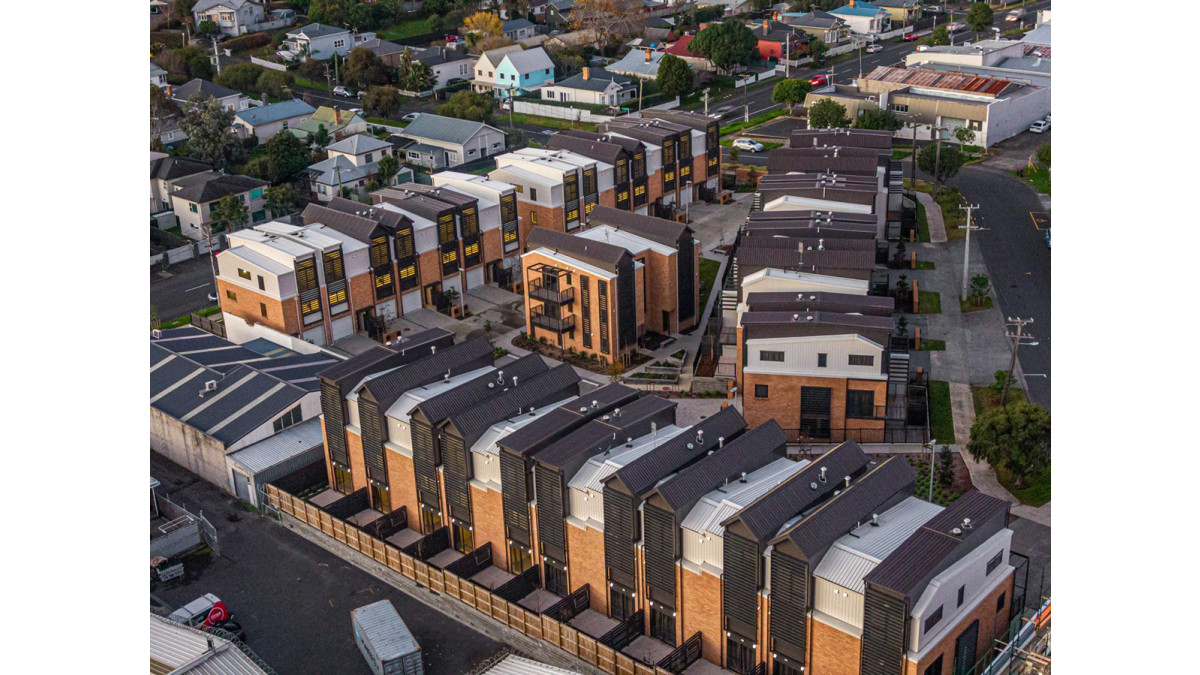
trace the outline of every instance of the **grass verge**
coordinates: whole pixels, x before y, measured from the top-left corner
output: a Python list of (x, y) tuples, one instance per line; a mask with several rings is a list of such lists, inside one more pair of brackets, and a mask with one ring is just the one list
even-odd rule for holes
[[(191, 323), (192, 312), (166, 322), (162, 322), (159, 327), (161, 329), (166, 329), (180, 327)], [(220, 306), (214, 305), (194, 312), (194, 314), (205, 317), (220, 313)]]
[(421, 35), (429, 32), (428, 27), (428, 17), (419, 17), (410, 19), (378, 33), (379, 38), (385, 40), (394, 40)]
[(717, 261), (703, 258), (699, 262), (700, 296), (701, 312), (705, 307), (707, 302), (721, 264)]
[(933, 291), (919, 291), (918, 304), (920, 314), (941, 314), (942, 312), (940, 293)]
[(911, 150), (894, 149), (892, 152), (892, 160), (897, 161), (901, 160), (911, 155)]
[[(935, 195), (935, 198), (942, 210), (942, 214), (948, 240), (957, 240), (965, 237), (965, 231), (957, 228), (965, 223), (965, 212), (958, 208), (966, 203), (958, 188), (953, 186), (943, 186), (940, 195)], [(935, 193), (933, 184), (918, 179), (913, 189), (932, 195)], [(907, 177), (904, 181), (907, 188), (911, 183)]]
[[(983, 415), (986, 411), (999, 406), (999, 395), (994, 392), (990, 386), (972, 386), (972, 392), (973, 402), (977, 418)], [(1026, 402), (1026, 396), (1024, 391), (1014, 387), (1010, 387), (1008, 394), (1007, 404), (1018, 401)]]
[(931, 242), (928, 222), (925, 207), (920, 201), (917, 201), (918, 238), (918, 241), (927, 243)]
[(1043, 505), (1051, 500), (1051, 474), (1049, 469), (1034, 475), (1028, 475), (1025, 479), (1025, 486), (1017, 488), (1014, 476), (1002, 467), (993, 467), (1000, 484), (1023, 503), (1035, 507)]
[(787, 114), (786, 109), (777, 109), (750, 118), (749, 122), (737, 122), (721, 128), (720, 136), (732, 135), (746, 129)]
[(594, 132), (598, 129), (595, 123), (581, 122), (571, 120), (518, 113), (515, 112), (510, 115), (513, 122), (548, 128), (559, 129), (580, 129)]
[(1051, 178), (1050, 171), (1040, 168), (1028, 169), (1023, 170), (1020, 175), (1015, 171), (1011, 174), (1017, 177), (1033, 186), (1039, 193), (1049, 195), (1051, 194)]
[(982, 303), (976, 304), (975, 299), (969, 299), (965, 301), (959, 299), (960, 307), (960, 311), (964, 313), (976, 311), (988, 310), (993, 307), (993, 299), (989, 296), (985, 296)]
[(945, 351), (945, 341), (943, 340), (921, 338), (921, 351)]
[(915, 269), (920, 270), (931, 270), (935, 269), (935, 263), (931, 261), (922, 261), (918, 260)]
[(956, 440), (954, 432), (953, 418), (950, 398), (949, 383), (945, 381), (930, 380), (928, 384), (930, 424), (932, 437), (937, 439), (940, 444), (955, 444)]

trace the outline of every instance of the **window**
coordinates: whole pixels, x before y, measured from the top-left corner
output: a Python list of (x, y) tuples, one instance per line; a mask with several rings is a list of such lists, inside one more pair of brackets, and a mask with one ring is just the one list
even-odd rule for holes
[(263, 188), (257, 188), (250, 191), (249, 196), (249, 200), (258, 200), (262, 199), (263, 195)]
[(198, 212), (197, 205), (194, 203), (189, 203), (189, 211), (192, 213), (196, 213)]
[(307, 315), (320, 312), (320, 300), (318, 298), (301, 303), (301, 310), (303, 315)]
[(874, 417), (874, 391), (864, 390), (847, 390), (847, 404), (846, 413), (848, 417), (865, 418), (869, 418)]
[(265, 283), (264, 278), (262, 275), (258, 275), (257, 278), (258, 282), (258, 286), (260, 290), (265, 290)]
[(335, 49), (343, 48), (345, 45), (345, 40), (335, 40), (333, 44), (333, 45)]
[(237, 297), (235, 292), (230, 290), (226, 290), (226, 296), (228, 299), (236, 301)]
[(277, 433), (294, 425), (301, 421), (301, 411), (300, 406), (296, 406), (277, 419), (273, 423), (273, 430)]
[(344, 289), (329, 294), (329, 303), (331, 307), (341, 303), (346, 302), (346, 290)]
[(889, 109), (893, 112), (908, 112), (909, 106), (906, 104), (898, 104), (894, 103), (889, 105)]
[(823, 368), (827, 367), (827, 353), (818, 353), (818, 367)]
[(326, 252), (323, 256), (323, 269), (326, 284), (344, 279), (344, 264), (341, 249)]
[(849, 365), (854, 366), (872, 366), (874, 358), (873, 355), (857, 355), (851, 354), (848, 358)]
[(784, 352), (780, 351), (768, 351), (764, 350), (760, 352), (760, 360), (766, 362), (777, 362), (781, 363), (784, 362)]
[(258, 222), (262, 222), (266, 220), (266, 213), (265, 209), (253, 212), (252, 217), (252, 221), (256, 223)]
[(536, 226), (538, 223), (537, 212), (531, 210), (530, 214), (531, 224)]
[(531, 187), (530, 190), (530, 200), (535, 201), (537, 201), (537, 197), (536, 188)]
[(265, 318), (268, 317), (267, 307), (266, 307), (265, 303), (260, 303), (260, 310), (261, 316)]
[(297, 263), (295, 267), (298, 289), (302, 293), (308, 291), (315, 290), (318, 286), (317, 282), (314, 259), (308, 258)]
[(939, 606), (936, 610), (927, 616), (924, 623), (924, 631), (927, 633), (939, 622), (942, 617), (943, 606)]
[(942, 670), (943, 656), (939, 655), (937, 659), (929, 666), (924, 671), (924, 675), (942, 675)]
[(958, 589), (957, 594), (957, 606), (961, 607), (964, 601), (965, 589), (965, 584)]
[(1003, 592), (998, 596), (996, 608), (996, 612), (999, 612), (1003, 610), (1005, 606), (1006, 596), (1006, 592)]
[(768, 398), (768, 393), (769, 389), (768, 385), (760, 384), (756, 384), (754, 391), (755, 398)]
[(238, 269), (238, 276), (244, 279), (250, 280), (253, 277), (249, 271), (239, 268)]
[(545, 69), (545, 74), (548, 75), (550, 74), (550, 69)]

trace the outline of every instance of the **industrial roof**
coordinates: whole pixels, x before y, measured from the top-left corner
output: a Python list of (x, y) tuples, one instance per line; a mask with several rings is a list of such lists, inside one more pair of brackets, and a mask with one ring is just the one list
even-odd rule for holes
[(681, 240), (693, 231), (688, 225), (670, 220), (616, 209), (608, 206), (597, 205), (588, 217), (588, 225), (600, 224), (608, 225), (618, 230), (625, 231), (646, 239), (654, 241), (669, 247), (676, 248)]
[[(1051, 23), (1047, 22), (1039, 25), (1022, 37), (1021, 41), (1028, 43), (1047, 47), (1051, 47)], [(1048, 52), (1045, 56), (1049, 57)]]
[(252, 126), (263, 125), (299, 116), (312, 115), (316, 109), (301, 99), (291, 99), (273, 104), (249, 108), (236, 113), (237, 119), (246, 124)]
[(1021, 85), (1008, 80), (978, 76), (973, 74), (949, 71), (943, 72), (926, 69), (895, 68), (886, 66), (878, 66), (863, 78), (866, 80), (891, 83), (916, 87), (995, 97)]
[(930, 518), (943, 510), (938, 505), (910, 496), (895, 506), (878, 514), (878, 524), (867, 523), (856, 528), (836, 541), (812, 573), (816, 576), (853, 591), (864, 593), (864, 577), (886, 558)]
[(751, 292), (746, 294), (745, 301), (751, 311), (782, 312), (803, 312), (817, 311), (834, 312), (844, 314), (857, 313), (869, 316), (891, 317), (895, 307), (895, 301), (892, 297), (864, 296), (845, 293), (819, 292), (800, 293), (776, 291), (774, 292)]
[(381, 410), (387, 410), (403, 393), (412, 388), (439, 379), (447, 370), (453, 374), (473, 370), (483, 365), (490, 365), (493, 351), (490, 342), (482, 336), (476, 336), (464, 342), (438, 351), (434, 354), (372, 379), (363, 386), (373, 397)]
[(786, 448), (786, 437), (776, 421), (772, 419), (742, 434), (724, 447), (659, 484), (651, 494), (647, 496), (647, 500), (660, 500), (670, 509), (679, 514), (685, 514), (688, 509), (705, 494), (728, 479), (753, 470), (783, 456)]
[(745, 421), (735, 408), (728, 407), (687, 429), (687, 433), (675, 437), (658, 447), (655, 452), (633, 460), (615, 472), (615, 479), (632, 494), (638, 495), (651, 488), (666, 476), (697, 459), (707, 452), (718, 449), (722, 444), (722, 440), (729, 442), (746, 427)]
[(576, 672), (552, 666), (512, 654), (510, 654), (485, 671), (486, 675), (577, 675)]
[(179, 328), (161, 330), (161, 338), (151, 338), (152, 351), (151, 364), (156, 364), (170, 354), (185, 357), (193, 362), (224, 373), (237, 365), (248, 365), (310, 391), (319, 389), (318, 373), (340, 362), (338, 358), (328, 353), (301, 354), (281, 348), (277, 356), (268, 357), (192, 326), (184, 326)]
[(756, 500), (785, 483), (790, 483), (794, 477), (811, 463), (807, 460), (794, 461), (788, 458), (780, 458), (747, 474), (744, 479), (734, 478), (725, 484), (705, 494), (690, 511), (680, 524), (681, 527), (697, 533), (723, 537), (725, 529), (723, 523)]
[(664, 444), (688, 430), (672, 424), (640, 437), (606, 454), (602, 453), (589, 458), (569, 482), (569, 487), (579, 490), (589, 490), (593, 492), (601, 492), (604, 487), (604, 481), (621, 468), (653, 451), (657, 451)]
[(560, 253), (566, 256), (591, 264), (608, 271), (614, 271), (626, 259), (630, 257), (629, 252), (624, 248), (571, 235), (553, 230), (535, 226), (527, 237), (526, 251), (531, 252), (541, 248)]
[(152, 674), (193, 675), (265, 675), (266, 671), (261, 668), (248, 656), (232, 643), (222, 638), (150, 613), (150, 669)]
[(342, 396), (346, 395), (350, 387), (359, 383), (368, 374), (403, 365), (429, 354), (432, 346), (447, 348), (453, 346), (453, 334), (441, 328), (431, 328), (407, 336), (389, 346), (376, 345), (363, 352), (319, 372), (319, 377), (339, 387)]
[(483, 123), (438, 115), (430, 113), (422, 113), (400, 133), (401, 136), (412, 138), (419, 141), (425, 139), (448, 143), (463, 144), (480, 131), (486, 127), (495, 131), (501, 131)]
[(229, 458), (251, 474), (267, 469), (291, 458), (323, 445), (324, 441), (320, 417), (314, 417), (248, 446), (230, 455)]

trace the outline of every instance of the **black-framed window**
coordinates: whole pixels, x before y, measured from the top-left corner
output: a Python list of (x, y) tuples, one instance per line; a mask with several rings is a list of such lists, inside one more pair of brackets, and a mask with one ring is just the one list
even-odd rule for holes
[(609, 604), (610, 618), (620, 621), (624, 621), (635, 612), (635, 607), (634, 600), (616, 587), (611, 587), (610, 591)]
[(756, 384), (754, 387), (754, 394), (755, 398), (768, 398), (769, 389), (768, 385), (762, 384)]
[(986, 566), (986, 571), (985, 575), (989, 575), (1002, 563), (1003, 557), (1003, 551), (998, 551), (988, 562)]
[(957, 594), (957, 607), (961, 607), (964, 601), (965, 593), (965, 584), (958, 589)]
[(874, 416), (874, 391), (866, 390), (847, 390), (846, 415), (850, 417), (865, 418)]
[(339, 281), (345, 278), (344, 269), (344, 263), (341, 250), (337, 249), (325, 253), (323, 257), (323, 264), (325, 280), (326, 284)]
[(1006, 596), (1006, 592), (1003, 592), (997, 597), (996, 612), (999, 612), (1003, 610), (1005, 606)]
[(296, 406), (273, 422), (273, 430), (277, 433), (294, 425), (301, 421), (301, 411), (300, 406)]
[(675, 609), (656, 603), (651, 607), (650, 618), (650, 633), (652, 637), (672, 646), (676, 646), (675, 625)]
[(943, 659), (943, 655), (939, 655), (937, 659), (924, 670), (923, 675), (942, 675)]
[(817, 366), (821, 368), (827, 367), (827, 353), (818, 353), (817, 358), (818, 356), (818, 361)]
[(849, 365), (854, 366), (872, 366), (874, 362), (874, 355), (863, 355), (851, 354), (848, 358)]
[(258, 275), (257, 278), (258, 286), (260, 290), (265, 290), (265, 281), (263, 275)]
[(940, 621), (943, 615), (943, 607), (939, 606), (936, 610), (927, 616), (924, 623), (924, 630), (927, 634)]
[(267, 307), (266, 307), (265, 303), (260, 303), (260, 312), (262, 317), (266, 318), (268, 315)]
[(239, 277), (249, 280), (251, 279), (251, 272), (247, 270), (241, 269), (243, 268), (238, 268), (238, 273)]
[(777, 362), (781, 363), (784, 362), (784, 352), (780, 351), (760, 350), (760, 360), (764, 362)]
[(526, 549), (515, 542), (509, 544), (509, 572), (517, 576), (530, 568), (533, 563), (532, 554)]

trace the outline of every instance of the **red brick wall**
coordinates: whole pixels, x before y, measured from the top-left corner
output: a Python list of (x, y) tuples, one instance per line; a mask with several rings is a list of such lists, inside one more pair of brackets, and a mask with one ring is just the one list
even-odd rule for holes
[[(253, 290), (230, 283), (219, 277), (216, 282), (222, 310), (243, 319), (252, 325), (261, 324), (284, 333), (295, 335), (300, 332), (298, 315), (296, 309), (296, 300), (292, 298), (281, 301)], [(265, 304), (267, 309), (267, 317), (262, 316), (260, 303)], [(227, 291), (235, 294), (236, 300), (228, 297)]]
[(481, 546), (488, 542), (492, 543), (493, 564), (504, 570), (508, 569), (507, 553), (508, 549), (503, 520), (502, 496), (500, 492), (492, 490), (481, 490), (475, 486), (471, 486), (472, 522), (474, 529), (476, 547)]
[(502, 230), (498, 228), (482, 232), (482, 256), (485, 265), (489, 264), (504, 257), (502, 239)]
[(385, 446), (385, 452), (388, 474), (389, 487), (392, 509), (398, 509), (401, 505), (406, 507), (410, 528), (420, 532), (420, 509), (416, 494), (415, 473), (412, 459), (390, 449)]
[(678, 610), (677, 624), (682, 626), (682, 635), (691, 637), (696, 631), (702, 631), (702, 656), (707, 660), (718, 665), (723, 665), (724, 632), (722, 622), (722, 591), (720, 579), (707, 574), (697, 574), (679, 567), (680, 580), (679, 587), (682, 598)]
[(603, 206), (614, 208), (616, 208), (616, 191), (615, 188), (598, 193), (598, 203)]
[(425, 305), (424, 287), (435, 282), (439, 282), (442, 279), (440, 249), (433, 250), (418, 254), (418, 268), (419, 288), (422, 293), (422, 304)]
[(581, 528), (570, 523), (566, 523), (570, 588), (574, 591), (586, 584), (590, 584), (590, 608), (607, 616), (607, 582), (605, 570), (604, 545), (603, 533), (591, 528)]
[(367, 487), (368, 483), (365, 468), (363, 450), (361, 438), (359, 435), (346, 430), (347, 452), (351, 465), (351, 474), (354, 491)]
[[(1013, 576), (1011, 572), (1007, 579), (999, 584), (998, 588), (984, 597), (974, 609), (959, 620), (918, 664), (907, 660), (905, 675), (922, 675), (925, 669), (935, 661), (939, 655), (943, 657), (943, 672), (947, 673), (951, 671), (954, 657), (955, 643), (958, 637), (975, 620), (979, 620), (978, 639), (976, 656), (977, 660), (988, 654), (988, 650), (994, 645), (994, 640), (1002, 635), (1007, 625), (1013, 591)], [(1004, 594), (1004, 604), (997, 610), (997, 604), (1000, 594)]]
[(808, 675), (859, 675), (860, 669), (861, 639), (826, 624), (818, 620), (810, 618), (811, 662)]
[[(561, 232), (565, 232), (564, 217), (564, 211), (562, 207), (551, 207), (518, 200), (519, 230), (519, 236), (520, 250), (524, 250), (529, 234), (534, 226)], [(537, 222), (533, 222), (535, 213)]]
[[(853, 419), (847, 420), (845, 416), (847, 389), (874, 391), (877, 405), (883, 405), (886, 398), (886, 381), (849, 380), (845, 378), (823, 378), (789, 375), (743, 373), (743, 398), (744, 416), (749, 426), (756, 426), (773, 418), (785, 429), (799, 428), (801, 387), (806, 386), (831, 388), (830, 425), (841, 430), (848, 422), (857, 429), (880, 430), (877, 439), (871, 431), (863, 431), (862, 442), (883, 442), (883, 420)], [(757, 384), (768, 385), (768, 399), (755, 398), (754, 389)]]
[[(375, 306), (373, 281), (369, 272), (349, 278), (349, 293), (352, 313), (365, 308)], [(356, 324), (355, 328), (356, 332), (358, 328)]]

